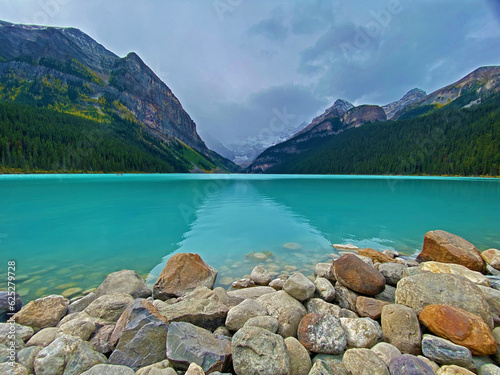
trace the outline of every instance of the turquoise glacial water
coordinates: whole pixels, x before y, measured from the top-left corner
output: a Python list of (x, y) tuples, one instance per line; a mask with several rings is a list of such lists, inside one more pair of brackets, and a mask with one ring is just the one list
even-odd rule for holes
[[(295, 269), (311, 275), (316, 262), (329, 260), (332, 253), (338, 253), (330, 244), (345, 243), (377, 249), (394, 249), (406, 255), (414, 255), (419, 252), (425, 232), (436, 229), (446, 230), (468, 239), (481, 250), (500, 247), (500, 179), (342, 176), (190, 175), (0, 175), (0, 288), (6, 288), (7, 261), (15, 260), (17, 264), (17, 289), (25, 301), (77, 287), (84, 289), (96, 287), (108, 273), (123, 269), (134, 269), (152, 284), (170, 256), (177, 252), (195, 252), (219, 271), (218, 285), (227, 285), (229, 281), (247, 274), (260, 262), (276, 274), (291, 272)], [(252, 256), (256, 252), (264, 252), (268, 258), (262, 261)]]

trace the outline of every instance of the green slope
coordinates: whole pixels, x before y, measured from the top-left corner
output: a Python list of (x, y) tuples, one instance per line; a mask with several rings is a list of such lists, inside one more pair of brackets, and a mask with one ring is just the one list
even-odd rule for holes
[(215, 168), (213, 161), (203, 156), (178, 141), (163, 142), (151, 137), (138, 123), (113, 115), (108, 116), (105, 122), (83, 118), (81, 114), (75, 115), (60, 112), (54, 109), (40, 108), (18, 103), (0, 103), (0, 173), (34, 173), (47, 172), (68, 173), (91, 172), (161, 172), (165, 173), (178, 172), (188, 172), (196, 167), (200, 170), (211, 170)]
[(266, 173), (331, 174), (384, 174), (429, 175), (494, 176), (500, 175), (500, 96), (496, 95), (486, 100), (482, 104), (466, 108), (456, 108), (456, 106), (446, 106), (419, 117), (381, 123), (366, 124), (361, 127), (348, 130), (338, 135), (308, 141), (302, 148), (310, 150), (297, 155), (283, 154), (278, 156), (284, 158), (284, 162), (267, 170)]

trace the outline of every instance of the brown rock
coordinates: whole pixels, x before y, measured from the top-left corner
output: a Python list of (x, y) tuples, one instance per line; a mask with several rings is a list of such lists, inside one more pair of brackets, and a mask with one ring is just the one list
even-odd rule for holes
[(453, 263), (462, 265), (474, 271), (483, 272), (486, 267), (480, 253), (474, 245), (462, 238), (451, 233), (440, 230), (426, 232), (424, 239), (423, 248), (422, 252), (418, 255), (417, 260), (422, 261), (435, 261), (445, 263)]
[(153, 291), (154, 298), (164, 300), (174, 297), (180, 297), (200, 286), (205, 286), (210, 289), (213, 287), (217, 275), (217, 271), (203, 261), (198, 254), (186, 253), (180, 253), (172, 256), (168, 261), (154, 286)]
[(388, 342), (400, 350), (403, 354), (412, 354), (417, 355), (421, 353), (421, 339), (422, 337), (419, 322), (417, 316), (413, 310), (406, 306), (395, 304), (383, 306), (381, 318), (381, 323), (384, 341)]
[(50, 296), (31, 301), (12, 317), (11, 319), (20, 325), (29, 326), (33, 328), (35, 332), (37, 332), (44, 328), (57, 326), (56, 325), (67, 312), (69, 301), (61, 296), (52, 295)]
[(500, 250), (494, 249), (490, 249), (483, 251), (481, 254), (482, 259), (491, 266), (497, 270), (500, 270)]
[(358, 314), (362, 317), (367, 317), (371, 318), (375, 320), (381, 317), (382, 310), (383, 306), (388, 305), (389, 302), (379, 300), (372, 298), (362, 296), (358, 296), (356, 302), (356, 307)]
[(379, 293), (384, 289), (386, 280), (383, 275), (374, 268), (367, 264), (354, 254), (346, 254), (333, 263), (333, 265), (336, 278), (341, 284), (354, 291), (362, 294), (371, 295), (375, 295)]
[(467, 347), (473, 355), (480, 356), (492, 355), (496, 353), (497, 344), (489, 328), (483, 320), (478, 316), (459, 308), (446, 305), (429, 305), (419, 314), (419, 319), (431, 332), (456, 344)]
[(369, 248), (364, 248), (366, 249), (361, 249), (358, 251), (358, 255), (367, 257), (371, 258), (374, 262), (383, 263), (388, 263), (390, 262), (395, 263), (399, 263), (398, 261), (391, 257), (383, 253), (373, 249)]

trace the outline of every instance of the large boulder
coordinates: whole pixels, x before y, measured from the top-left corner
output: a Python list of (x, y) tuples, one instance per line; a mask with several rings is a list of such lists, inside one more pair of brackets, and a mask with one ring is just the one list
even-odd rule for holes
[(77, 319), (73, 319), (61, 325), (58, 329), (56, 336), (57, 337), (61, 336), (65, 334), (73, 336), (80, 337), (83, 341), (87, 341), (94, 332), (96, 328), (95, 324), (90, 321), (81, 321)]
[(383, 306), (381, 317), (381, 324), (384, 341), (388, 342), (398, 348), (402, 353), (419, 355), (421, 351), (421, 338), (422, 336), (419, 323), (417, 316), (413, 310), (406, 306), (394, 304)]
[(296, 337), (298, 326), (301, 320), (307, 313), (306, 309), (301, 303), (284, 291), (279, 291), (274, 293), (266, 294), (258, 298), (257, 300), (263, 307), (267, 309), (267, 313), (277, 319), (279, 324), (278, 333), (286, 338), (291, 336)]
[(411, 307), (419, 315), (427, 305), (444, 304), (460, 308), (467, 311), (480, 316), (492, 330), (493, 322), (491, 311), (487, 302), (483, 296), (479, 287), (467, 279), (461, 276), (449, 274), (423, 273), (403, 278), (398, 284), (396, 291), (396, 303)]
[(14, 345), (17, 350), (25, 346), (25, 341), (30, 339), (34, 332), (33, 328), (15, 323), (0, 323), (0, 343), (8, 346), (9, 347)]
[(391, 375), (434, 375), (434, 370), (427, 363), (416, 356), (409, 354), (405, 354), (392, 359), (388, 366)]
[(333, 354), (339, 354), (343, 352), (347, 344), (347, 337), (345, 331), (342, 326), (340, 319), (330, 314), (307, 314), (300, 322), (297, 335), (300, 343), (308, 350), (316, 353)]
[(69, 302), (66, 298), (56, 295), (50, 295), (50, 296), (31, 301), (15, 314), (11, 319), (20, 325), (29, 326), (33, 328), (37, 332), (43, 328), (56, 326), (59, 321), (66, 315)]
[(146, 298), (152, 296), (152, 291), (147, 286), (144, 280), (133, 270), (122, 270), (120, 271), (109, 274), (100, 285), (95, 292), (96, 297), (108, 294), (123, 293), (131, 295), (134, 298)]
[(466, 267), (458, 264), (436, 262), (432, 261), (422, 263), (420, 269), (425, 272), (442, 273), (453, 274), (465, 277), (475, 284), (488, 287), (492, 285), (490, 282), (481, 272), (473, 271)]
[(307, 375), (309, 372), (312, 366), (311, 360), (308, 352), (300, 342), (296, 338), (292, 337), (289, 337), (284, 340), (286, 347), (288, 353), (290, 358), (290, 375)]
[(155, 299), (165, 300), (174, 297), (180, 297), (200, 286), (204, 286), (210, 289), (213, 288), (217, 275), (217, 271), (202, 260), (198, 254), (186, 253), (180, 253), (172, 256), (167, 262), (153, 288), (153, 295)]
[(345, 332), (347, 340), (347, 347), (352, 348), (370, 348), (376, 344), (382, 337), (382, 330), (379, 323), (369, 318), (340, 318), (341, 325)]
[(150, 301), (142, 299), (137, 299), (123, 314), (120, 320), (126, 323), (121, 331), (122, 324), (117, 323), (115, 330), (121, 330), (118, 345), (109, 358), (109, 364), (120, 365), (124, 365), (136, 370), (142, 367), (156, 363), (166, 359), (165, 348), (167, 336), (168, 326), (166, 319), (159, 313)]
[(224, 325), (229, 309), (227, 305), (228, 301), (228, 297), (225, 291), (221, 288), (217, 288), (213, 291), (205, 287), (198, 287), (183, 298), (182, 301), (172, 304), (166, 303), (160, 300), (155, 300), (153, 303), (159, 313), (165, 317), (169, 322), (180, 321), (188, 322), (200, 327), (212, 330)]
[(353, 254), (345, 254), (334, 262), (333, 266), (336, 278), (342, 285), (356, 292), (367, 295), (373, 296), (381, 292), (384, 288), (386, 282), (383, 275), (373, 267), (367, 264), (357, 256)]
[(346, 369), (353, 374), (360, 375), (390, 375), (386, 365), (377, 355), (376, 353), (369, 349), (363, 348), (353, 348), (346, 351), (343, 358), (343, 363)]
[(195, 363), (202, 367), (203, 371), (210, 373), (216, 371), (225, 372), (229, 370), (231, 359), (231, 339), (224, 337), (216, 337), (209, 331), (186, 322), (174, 322), (170, 324), (168, 332), (166, 346), (167, 350), (166, 354), (169, 361), (173, 364), (176, 369), (185, 370), (189, 367), (190, 363)]
[(234, 369), (237, 375), (288, 375), (290, 372), (290, 358), (283, 337), (258, 327), (244, 327), (237, 332), (233, 337), (232, 342), (232, 356)]
[(96, 324), (96, 329), (102, 328), (102, 326), (116, 323), (122, 314), (129, 306), (133, 304), (134, 300), (129, 294), (121, 293), (117, 293), (113, 294), (107, 294), (100, 297), (93, 301), (83, 312), (76, 314), (75, 319), (83, 321), (90, 321)]
[(263, 307), (260, 303), (255, 300), (247, 299), (242, 302), (229, 310), (225, 323), (227, 328), (232, 331), (236, 331), (241, 328), (242, 328), (246, 321), (254, 317), (268, 315), (267, 309)]
[(471, 351), (473, 355), (480, 356), (496, 354), (497, 344), (489, 328), (486, 324), (479, 316), (455, 307), (446, 305), (428, 305), (419, 315), (420, 320), (430, 331), (436, 335), (447, 339), (458, 345), (465, 346)]
[(283, 287), (283, 290), (299, 301), (304, 301), (311, 298), (313, 296), (316, 289), (315, 284), (300, 272), (296, 272), (291, 276), (287, 279)]
[(12, 296), (6, 291), (0, 291), (0, 323), (5, 322), (12, 316), (7, 313), (14, 313), (19, 311), (22, 307), (22, 301), (20, 296), (15, 292)]
[(77, 337), (66, 335), (62, 335), (38, 353), (34, 362), (34, 370), (37, 375), (53, 375), (57, 374), (70, 375), (79, 375), (95, 365), (106, 363), (107, 359), (103, 354), (94, 351), (90, 343), (84, 341)]
[(481, 254), (482, 259), (488, 264), (492, 267), (497, 270), (500, 270), (500, 250), (496, 249), (490, 249), (483, 251)]
[(463, 346), (457, 345), (448, 340), (428, 334), (424, 334), (422, 341), (422, 349), (423, 355), (441, 365), (448, 365), (455, 364), (464, 367), (470, 366), (472, 359), (472, 355), (469, 349), (468, 349)]
[(421, 253), (417, 257), (417, 261), (434, 261), (438, 262), (460, 264), (474, 271), (483, 272), (486, 267), (480, 253), (475, 246), (466, 240), (458, 236), (442, 230), (434, 230), (426, 233), (424, 238), (423, 249)]

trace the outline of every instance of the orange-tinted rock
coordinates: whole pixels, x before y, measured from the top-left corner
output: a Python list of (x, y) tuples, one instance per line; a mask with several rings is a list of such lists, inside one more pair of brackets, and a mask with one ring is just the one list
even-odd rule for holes
[(435, 261), (445, 263), (452, 263), (462, 265), (474, 271), (483, 272), (486, 267), (480, 253), (474, 245), (462, 238), (451, 233), (440, 230), (426, 232), (424, 239), (423, 248), (422, 252), (418, 255), (417, 260), (422, 261)]
[(172, 256), (168, 261), (155, 284), (153, 290), (153, 295), (155, 299), (165, 300), (169, 298), (182, 296), (200, 286), (204, 286), (211, 289), (215, 282), (217, 271), (203, 261), (198, 254), (186, 253), (180, 253)]
[(430, 331), (439, 336), (449, 340), (458, 345), (467, 347), (473, 355), (480, 356), (496, 354), (497, 344), (489, 328), (486, 324), (479, 316), (458, 308), (446, 305), (429, 305), (419, 314), (419, 319)]
[(389, 304), (389, 302), (379, 300), (372, 298), (362, 296), (358, 296), (356, 302), (356, 308), (358, 312), (361, 317), (367, 317), (371, 318), (375, 320), (381, 317), (382, 310), (383, 306)]
[(383, 275), (373, 267), (367, 264), (357, 256), (353, 254), (345, 254), (334, 262), (333, 266), (336, 277), (339, 283), (352, 290), (359, 293), (369, 295), (375, 295), (379, 293), (384, 289), (386, 280)]
[(383, 263), (387, 263), (391, 262), (395, 263), (399, 263), (400, 262), (391, 257), (383, 253), (373, 249), (369, 248), (364, 248), (366, 249), (361, 249), (358, 251), (358, 255), (363, 256), (365, 256), (371, 258), (374, 262)]
[(490, 249), (483, 251), (481, 254), (482, 259), (487, 263), (494, 268), (498, 270), (500, 270), (500, 250), (494, 249)]

